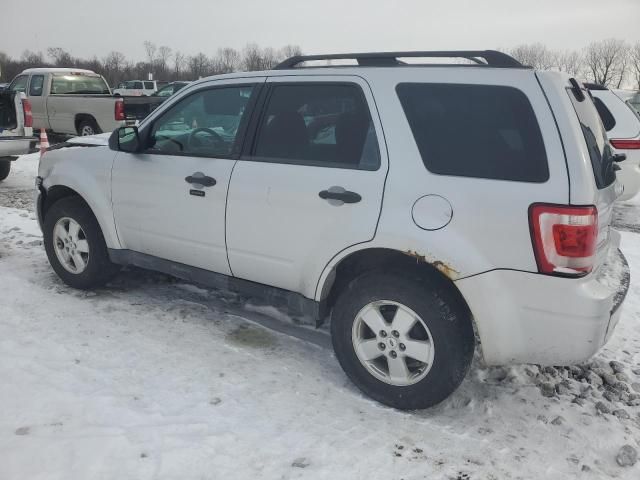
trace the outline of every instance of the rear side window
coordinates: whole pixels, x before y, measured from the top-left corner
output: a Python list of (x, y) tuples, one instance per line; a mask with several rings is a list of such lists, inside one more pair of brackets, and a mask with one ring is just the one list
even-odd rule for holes
[(548, 180), (549, 174), (546, 152), (541, 132), (530, 102), (524, 93), (512, 87), (482, 85), (450, 84), (404, 83), (397, 86), (397, 92), (425, 166), (430, 172), (445, 175), (540, 183)]
[(32, 75), (29, 88), (29, 96), (40, 96), (42, 95), (44, 80), (44, 75)]
[(329, 167), (375, 170), (380, 166), (380, 160), (377, 139), (368, 106), (360, 87), (354, 84), (309, 84), (277, 84), (272, 87), (272, 92), (260, 123), (254, 152), (254, 156), (273, 162)]
[(154, 89), (154, 83), (152, 82), (144, 82), (145, 89)]
[(588, 94), (582, 101), (578, 100), (571, 89), (567, 89), (567, 93), (571, 100), (576, 113), (587, 145), (597, 187), (601, 189), (611, 185), (615, 180), (616, 176), (613, 167), (612, 154), (603, 124), (593, 102)]
[(611, 130), (616, 126), (616, 121), (614, 117), (611, 112), (599, 98), (593, 96), (593, 102), (605, 128), (607, 132)]

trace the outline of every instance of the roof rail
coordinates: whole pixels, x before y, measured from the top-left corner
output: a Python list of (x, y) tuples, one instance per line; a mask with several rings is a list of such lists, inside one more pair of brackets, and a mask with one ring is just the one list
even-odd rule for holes
[[(318, 60), (329, 60), (352, 59), (357, 61), (358, 66), (389, 66), (406, 65), (398, 58), (462, 58), (470, 60), (477, 64), (493, 67), (506, 68), (524, 68), (522, 64), (514, 58), (502, 52), (491, 50), (479, 50), (477, 51), (421, 51), (353, 53), (318, 55), (300, 55), (291, 57), (278, 64), (274, 69), (278, 70), (294, 68), (302, 62)], [(484, 63), (479, 59), (484, 59)]]

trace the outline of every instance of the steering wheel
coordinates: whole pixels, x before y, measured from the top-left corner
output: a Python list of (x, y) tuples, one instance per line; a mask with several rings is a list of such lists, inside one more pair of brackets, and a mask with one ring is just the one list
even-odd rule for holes
[(211, 138), (207, 139), (205, 145), (211, 145), (215, 146), (220, 145), (224, 145), (224, 141), (222, 137), (211, 128), (199, 127), (192, 130), (189, 136), (188, 141), (189, 146), (193, 146), (197, 147), (203, 145), (202, 139), (197, 139), (196, 135), (201, 132), (205, 132), (211, 136)]

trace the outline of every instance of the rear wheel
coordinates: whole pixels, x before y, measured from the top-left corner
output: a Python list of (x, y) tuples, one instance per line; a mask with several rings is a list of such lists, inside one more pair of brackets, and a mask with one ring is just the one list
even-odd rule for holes
[(441, 286), (439, 282), (427, 282), (410, 279), (400, 274), (368, 273), (352, 281), (338, 299), (333, 311), (331, 323), (332, 339), (336, 355), (346, 374), (365, 394), (384, 404), (401, 409), (418, 409), (431, 407), (448, 397), (461, 383), (470, 367), (475, 345), (475, 340), (469, 312), (450, 289)]
[(94, 119), (85, 119), (80, 122), (78, 126), (78, 134), (81, 136), (87, 136), (94, 135), (100, 133), (100, 130), (96, 123)]
[(119, 271), (119, 267), (110, 261), (106, 245), (99, 224), (87, 204), (80, 197), (66, 197), (53, 204), (47, 212), (45, 217), (43, 231), (45, 249), (50, 263), (54, 270), (65, 283), (75, 288), (88, 289), (100, 286), (106, 283)]
[(9, 160), (4, 160), (0, 159), (0, 181), (1, 181), (7, 178), (10, 172), (11, 166), (11, 161)]

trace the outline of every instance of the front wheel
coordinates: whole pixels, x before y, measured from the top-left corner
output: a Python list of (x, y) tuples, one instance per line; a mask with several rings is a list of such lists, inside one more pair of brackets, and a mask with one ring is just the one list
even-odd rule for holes
[(8, 176), (10, 172), (11, 168), (11, 161), (9, 160), (0, 160), (0, 181), (1, 181), (5, 180)]
[(53, 204), (47, 212), (44, 221), (43, 231), (45, 250), (51, 266), (60, 278), (68, 285), (80, 289), (88, 289), (100, 286), (106, 283), (119, 271), (119, 267), (110, 261), (105, 241), (97, 220), (86, 203), (78, 197), (66, 197)]
[(421, 409), (436, 405), (456, 390), (466, 375), (473, 357), (475, 339), (470, 315), (465, 307), (449, 288), (441, 286), (439, 282), (426, 282), (408, 278), (400, 274), (368, 273), (353, 280), (337, 300), (332, 316), (331, 331), (335, 353), (346, 374), (365, 394), (382, 403), (398, 409)]

